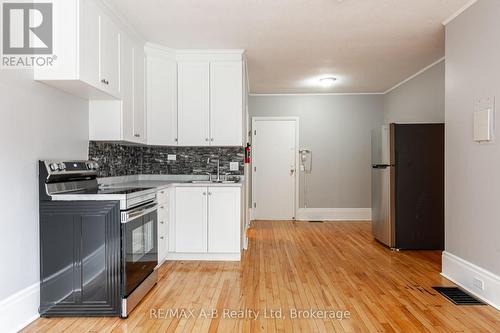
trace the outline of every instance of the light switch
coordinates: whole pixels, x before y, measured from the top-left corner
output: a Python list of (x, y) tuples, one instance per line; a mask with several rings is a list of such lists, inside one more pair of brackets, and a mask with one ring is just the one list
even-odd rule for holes
[(167, 159), (169, 161), (176, 161), (176, 155), (170, 154), (168, 154)]
[(230, 162), (230, 171), (238, 171), (239, 169), (239, 163), (237, 162)]
[(479, 142), (488, 142), (492, 140), (492, 108), (474, 112), (474, 141)]

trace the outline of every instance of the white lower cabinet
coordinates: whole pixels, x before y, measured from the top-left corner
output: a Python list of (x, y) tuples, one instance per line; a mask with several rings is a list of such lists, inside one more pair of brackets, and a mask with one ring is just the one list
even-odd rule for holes
[(176, 188), (175, 227), (175, 252), (190, 253), (207, 253), (207, 205), (208, 199), (206, 186), (202, 188), (194, 187), (187, 187), (183, 188)]
[(174, 243), (169, 245), (173, 253), (172, 258), (200, 260), (206, 259), (211, 260), (238, 260), (240, 251), (241, 205), (241, 188), (237, 187), (176, 187), (175, 192), (175, 214), (174, 224), (171, 228), (175, 232)]
[(169, 245), (169, 227), (171, 219), (171, 206), (172, 202), (171, 197), (171, 193), (172, 189), (162, 189), (157, 192), (158, 210), (158, 262), (160, 266), (166, 259), (168, 255)]
[(213, 187), (208, 189), (208, 253), (235, 253), (240, 251), (240, 200), (240, 188), (228, 187)]

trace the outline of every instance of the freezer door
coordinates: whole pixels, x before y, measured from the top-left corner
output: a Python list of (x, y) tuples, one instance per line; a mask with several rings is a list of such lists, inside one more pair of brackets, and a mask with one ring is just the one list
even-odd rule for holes
[(372, 168), (372, 231), (375, 238), (382, 243), (390, 247), (394, 247), (394, 230), (393, 225), (394, 199), (392, 183), (391, 179), (394, 171), (394, 167), (390, 166), (386, 167)]
[(390, 125), (384, 125), (373, 130), (372, 131), (372, 165), (391, 165), (391, 146)]

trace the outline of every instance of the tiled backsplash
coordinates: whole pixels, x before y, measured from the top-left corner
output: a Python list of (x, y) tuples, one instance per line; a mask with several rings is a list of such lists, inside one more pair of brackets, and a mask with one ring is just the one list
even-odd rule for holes
[[(237, 175), (242, 175), (244, 166), (244, 147), (179, 147), (147, 146), (127, 145), (116, 143), (89, 141), (89, 159), (93, 160), (99, 163), (100, 167), (99, 177), (107, 177), (146, 174), (205, 174), (209, 172), (216, 175), (217, 169), (217, 159), (220, 159), (220, 169), (221, 174), (229, 173)], [(229, 162), (239, 162), (239, 171), (229, 171), (230, 167)], [(176, 156), (176, 161), (169, 161), (166, 156), (170, 154)], [(209, 158), (211, 159), (209, 164), (206, 163)]]

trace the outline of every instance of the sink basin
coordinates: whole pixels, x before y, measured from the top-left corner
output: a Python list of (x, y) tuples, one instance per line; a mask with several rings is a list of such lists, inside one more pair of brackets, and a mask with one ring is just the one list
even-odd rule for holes
[(211, 184), (212, 182), (213, 181), (205, 180), (192, 180), (194, 181), (190, 181), (189, 183), (196, 184)]

